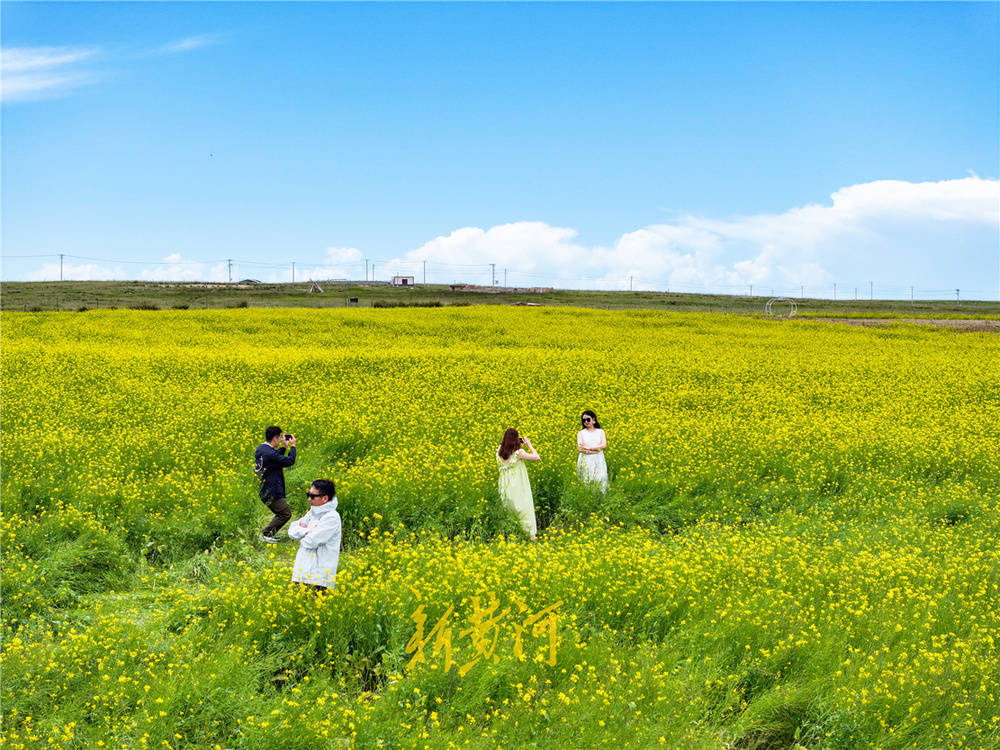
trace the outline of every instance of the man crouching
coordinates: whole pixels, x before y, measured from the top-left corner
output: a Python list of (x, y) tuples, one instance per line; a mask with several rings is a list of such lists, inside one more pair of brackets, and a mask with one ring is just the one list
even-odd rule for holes
[(311, 508), (302, 518), (292, 523), (288, 530), (288, 536), (294, 540), (299, 540), (299, 549), (296, 555), (292, 577), (294, 582), (312, 586), (317, 592), (333, 588), (338, 565), (342, 531), (341, 520), (337, 510), (334, 481), (319, 478), (313, 482), (307, 495)]

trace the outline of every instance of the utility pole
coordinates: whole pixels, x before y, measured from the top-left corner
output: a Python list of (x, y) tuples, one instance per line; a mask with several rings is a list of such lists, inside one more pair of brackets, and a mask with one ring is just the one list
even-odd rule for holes
[(870, 281), (870, 300), (873, 300), (873, 282)]
[(804, 285), (800, 285), (800, 299), (804, 298)]
[(294, 285), (295, 282), (295, 262), (291, 262), (291, 280)]
[(833, 285), (833, 298), (835, 302), (837, 298), (837, 285), (835, 282)]
[(854, 297), (856, 301), (858, 298), (858, 289), (856, 286), (854, 289)]
[(368, 279), (368, 260), (366, 259), (364, 260), (365, 264), (365, 280), (367, 283)]
[(749, 287), (749, 296), (753, 297), (753, 286), (752, 283)]
[(423, 262), (423, 284), (427, 285), (426, 284), (426, 265), (427, 261), (425, 259)]
[(911, 305), (914, 301), (914, 288), (912, 284), (911, 287)]
[(228, 273), (229, 283), (232, 283), (232, 259), (227, 259), (228, 269)]
[(956, 301), (959, 302), (960, 302), (960, 290), (958, 289), (956, 289)]
[(505, 266), (504, 271), (504, 288), (507, 289), (508, 287), (507, 282), (507, 278), (508, 270)]
[(491, 269), (491, 286), (495, 286), (496, 284), (495, 263), (490, 263)]
[(629, 291), (631, 292), (633, 289), (633, 276), (630, 275), (629, 280)]
[(372, 262), (371, 271), (371, 279), (373, 283), (375, 280), (375, 264), (376, 263)]
[(60, 281), (63, 281), (63, 262), (64, 254), (60, 253), (59, 255), (60, 261)]

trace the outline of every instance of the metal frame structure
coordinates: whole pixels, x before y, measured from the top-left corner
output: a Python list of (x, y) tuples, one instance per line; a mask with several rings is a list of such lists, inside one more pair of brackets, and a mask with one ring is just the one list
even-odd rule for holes
[(797, 313), (797, 304), (795, 300), (783, 297), (776, 297), (768, 300), (764, 307), (764, 313), (767, 315), (776, 315), (773, 309), (774, 303), (787, 303), (791, 306), (787, 317), (790, 318), (795, 317)]

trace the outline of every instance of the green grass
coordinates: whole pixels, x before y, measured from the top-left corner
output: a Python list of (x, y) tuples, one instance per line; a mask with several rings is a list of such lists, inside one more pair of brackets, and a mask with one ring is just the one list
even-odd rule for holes
[[(542, 293), (506, 291), (498, 292), (469, 292), (446, 285), (420, 284), (411, 289), (394, 288), (386, 283), (323, 283), (323, 293), (309, 293), (310, 284), (223, 284), (184, 282), (140, 282), (70, 281), (62, 282), (5, 282), (0, 285), (0, 308), (10, 311), (81, 311), (112, 308), (153, 310), (160, 309), (211, 309), (245, 307), (295, 307), (316, 308), (349, 306), (349, 298), (358, 298), (357, 306), (370, 307), (500, 304), (532, 304), (618, 309), (653, 309), (686, 312), (720, 312), (746, 315), (761, 314), (769, 296), (742, 296), (644, 292), (560, 290)], [(798, 298), (798, 315), (882, 317), (1000, 317), (1000, 302), (968, 301), (834, 300)]]

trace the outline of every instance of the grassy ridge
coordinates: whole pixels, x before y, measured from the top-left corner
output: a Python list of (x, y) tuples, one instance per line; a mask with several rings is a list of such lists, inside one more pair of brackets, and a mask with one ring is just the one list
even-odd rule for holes
[[(618, 309), (649, 309), (682, 312), (717, 312), (739, 314), (760, 314), (771, 295), (747, 296), (646, 292), (555, 290), (542, 293), (509, 290), (493, 293), (471, 292), (445, 285), (421, 284), (409, 289), (395, 288), (386, 283), (341, 282), (324, 284), (324, 293), (309, 293), (310, 284), (227, 284), (172, 282), (66, 282), (5, 282), (0, 285), (0, 308), (10, 311), (71, 311), (114, 308), (161, 309), (215, 309), (241, 307), (276, 307), (337, 308), (349, 307), (349, 298), (357, 298), (360, 307), (507, 304), (533, 304)], [(833, 300), (805, 298), (797, 300), (800, 315), (891, 317), (1000, 317), (1000, 302), (940, 300), (884, 300), (850, 299)], [(779, 304), (774, 310), (787, 315), (788, 306)]]
[[(997, 704), (1000, 505), (997, 356), (991, 336), (899, 325), (873, 331), (817, 323), (644, 312), (481, 307), (419, 310), (257, 310), (8, 314), (3, 317), (3, 733), (7, 746), (336, 747), (795, 747), (987, 747), (1000, 745)], [(274, 421), (299, 434), (302, 459), (287, 475), (293, 507), (314, 476), (335, 477), (347, 534), (336, 591), (321, 599), (288, 584), (293, 545), (265, 548), (254, 539), (267, 513), (254, 499), (248, 458), (263, 426)], [(544, 459), (529, 470), (543, 532), (537, 545), (526, 542), (496, 496), (492, 451), (504, 427), (513, 424), (531, 437)], [(574, 435), (583, 407), (595, 408), (608, 432), (612, 488), (604, 497), (574, 480)], [(427, 641), (424, 662), (407, 669), (421, 604), (427, 633), (451, 605), (452, 665)], [(471, 626), (495, 599), (500, 620), (493, 656), (478, 659)], [(559, 635), (554, 654), (527, 618), (555, 603)]]

